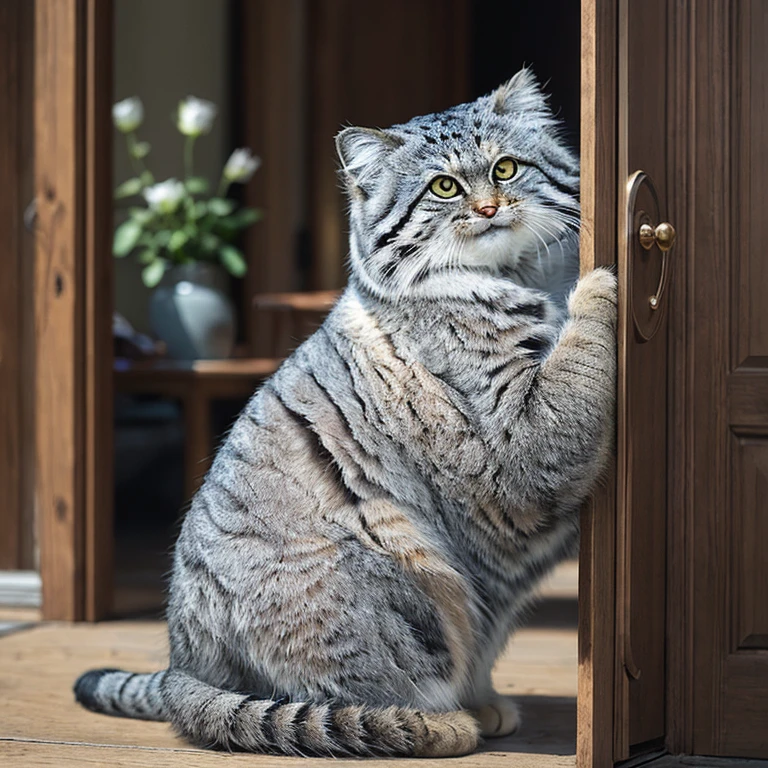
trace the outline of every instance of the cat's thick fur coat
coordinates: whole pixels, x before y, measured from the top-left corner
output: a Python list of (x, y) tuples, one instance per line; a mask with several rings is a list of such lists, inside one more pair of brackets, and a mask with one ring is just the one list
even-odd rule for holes
[[(458, 755), (474, 750), (479, 737), (507, 734), (518, 726), (517, 709), (491, 688), (491, 667), (526, 608), (539, 577), (573, 549), (578, 535), (578, 510), (606, 462), (612, 440), (615, 379), (616, 280), (600, 269), (579, 280), (563, 316), (561, 291), (574, 264), (578, 174), (576, 162), (560, 144), (546, 102), (526, 70), (489, 97), (382, 132), (347, 128), (337, 140), (351, 202), (351, 281), (327, 321), (253, 397), (227, 437), (184, 522), (176, 548), (168, 611), (171, 651), (169, 669), (151, 675), (99, 669), (84, 674), (76, 684), (77, 700), (97, 712), (170, 721), (187, 738), (199, 745), (294, 754)], [(462, 194), (445, 201), (429, 191), (435, 173), (454, 177)], [(515, 178), (500, 183), (491, 176), (500, 155), (515, 157)]]

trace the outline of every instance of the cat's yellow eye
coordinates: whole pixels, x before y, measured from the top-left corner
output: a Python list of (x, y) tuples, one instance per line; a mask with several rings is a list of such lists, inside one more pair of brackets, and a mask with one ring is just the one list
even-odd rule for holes
[(505, 181), (514, 177), (518, 170), (518, 164), (513, 158), (503, 158), (497, 162), (493, 169), (493, 176), (496, 180)]
[(449, 176), (438, 176), (430, 183), (430, 190), (437, 196), (444, 199), (449, 199), (458, 196), (461, 190), (456, 180)]

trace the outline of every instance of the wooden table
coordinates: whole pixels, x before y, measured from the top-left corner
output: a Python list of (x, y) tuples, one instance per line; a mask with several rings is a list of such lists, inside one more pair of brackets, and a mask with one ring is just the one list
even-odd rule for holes
[(256, 312), (255, 319), (258, 324), (260, 342), (263, 346), (259, 351), (272, 356), (286, 356), (319, 327), (341, 294), (340, 290), (313, 291), (259, 294), (254, 297), (253, 306)]
[(190, 361), (156, 360), (135, 361), (117, 358), (114, 367), (115, 391), (126, 394), (153, 394), (181, 400), (184, 414), (185, 444), (184, 452), (185, 498), (190, 499), (199, 486), (204, 475), (209, 468), (214, 450), (210, 411), (211, 402), (217, 399), (246, 398), (279, 367), (283, 359), (263, 358), (250, 358), (219, 360), (200, 360)]

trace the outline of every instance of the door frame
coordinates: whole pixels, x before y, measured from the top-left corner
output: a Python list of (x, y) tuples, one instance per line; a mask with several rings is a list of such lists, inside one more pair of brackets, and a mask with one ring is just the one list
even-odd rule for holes
[(111, 608), (113, 527), (112, 522), (112, 295), (112, 134), (110, 125), (113, 29), (111, 0), (35, 0), (35, 194), (37, 205), (34, 302), (36, 363), (35, 391), (36, 419), (36, 460), (35, 489), (39, 536), (43, 618), (60, 620), (93, 620), (104, 617)]
[[(606, 474), (605, 480), (582, 511), (579, 565), (578, 685), (577, 700), (577, 765), (581, 767), (614, 765), (614, 707), (616, 600), (615, 590), (616, 560), (616, 467), (614, 462)], [(581, 0), (581, 230), (580, 253), (582, 275), (596, 267), (615, 264), (618, 244), (617, 217), (617, 151), (618, 5), (615, 0)]]
[(32, 481), (33, 445), (26, 437), (34, 428), (34, 413), (27, 383), (33, 379), (34, 337), (32, 331), (33, 317), (29, 300), (32, 283), (33, 241), (24, 226), (24, 205), (32, 199), (32, 113), (33, 105), (32, 64), (33, 8), (24, 0), (7, 0), (0, 4), (0, 94), (0, 177), (4, 182), (0, 192), (0, 230), (3, 234), (3, 254), (0, 262), (0, 486), (3, 490), (3, 503), (0, 507), (0, 575), (10, 588), (18, 571), (28, 571), (21, 578), (34, 602), (35, 590), (31, 574), (35, 561)]

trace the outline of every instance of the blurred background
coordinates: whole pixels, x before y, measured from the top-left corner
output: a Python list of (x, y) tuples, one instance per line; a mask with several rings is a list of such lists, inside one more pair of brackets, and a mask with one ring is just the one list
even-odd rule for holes
[[(152, 163), (158, 180), (181, 174), (181, 147), (173, 118), (177, 102), (190, 94), (212, 101), (220, 109), (211, 133), (196, 144), (196, 162), (202, 173), (215, 177), (234, 146), (250, 146), (264, 163), (244, 193), (249, 203), (264, 208), (268, 216), (248, 233), (246, 245), (250, 269), (240, 291), (246, 301), (258, 292), (337, 288), (345, 283), (346, 231), (343, 200), (338, 190), (333, 136), (346, 124), (384, 127), (486, 94), (527, 63), (552, 95), (552, 105), (564, 120), (573, 146), (578, 146), (579, 104), (579, 6), (566, 0), (520, 0), (490, 7), (479, 0), (394, 0), (385, 4), (332, 0), (290, 0), (270, 3), (247, 0), (115, 0), (114, 101), (138, 95), (145, 105), (146, 116), (140, 136), (152, 145)], [(143, 290), (135, 261), (120, 260), (115, 274), (116, 306), (138, 330), (149, 332), (148, 291)], [(132, 171), (119, 133), (115, 132), (115, 182), (128, 178)], [(244, 341), (259, 348), (259, 330), (252, 317), (245, 316), (239, 327)]]
[[(163, 582), (178, 521), (216, 445), (256, 385), (320, 321), (346, 279), (347, 231), (333, 139), (341, 127), (352, 124), (383, 127), (484, 95), (528, 64), (546, 87), (572, 147), (579, 148), (580, 4), (566, 0), (524, 0), (495, 5), (473, 0), (389, 0), (386, 4), (345, 0), (114, 0), (112, 102), (139, 96), (145, 109), (137, 136), (152, 147), (144, 160), (157, 181), (184, 177), (184, 142), (177, 127), (179, 102), (191, 95), (217, 105), (213, 127), (194, 141), (195, 176), (217, 180), (234, 147), (249, 147), (262, 162), (248, 183), (231, 185), (227, 193), (237, 206), (262, 211), (262, 219), (238, 232), (233, 242), (248, 268), (243, 276), (217, 275), (216, 287), (233, 311), (233, 346), (223, 360), (198, 360), (194, 354), (175, 354), (152, 319), (152, 299), (161, 288), (199, 290), (195, 280), (171, 280), (167, 271), (159, 288), (148, 288), (141, 276), (147, 265), (134, 247), (126, 258), (115, 259), (113, 307), (115, 313), (114, 430), (115, 612), (123, 616), (160, 610)], [(0, 385), (16, 395), (0, 404), (0, 418), (14, 419), (19, 435), (34, 420), (30, 392), (20, 383), (32, 376), (32, 268), (34, 209), (25, 211), (28, 230), (11, 243), (13, 258), (0, 265), (0, 282), (12, 287), (13, 303), (2, 306), (4, 328), (12, 328), (20, 364), (13, 371), (0, 368)], [(20, 201), (33, 197), (33, 3), (16, 3), (13, 15), (0, 7), (0, 23), (16, 24), (17, 49), (2, 52), (15, 76), (5, 84), (4, 98), (16, 106), (13, 119), (0, 129), (17, 149), (6, 170)], [(36, 570), (32, 442), (19, 439), (7, 466), (0, 460), (0, 487), (8, 487), (17, 525), (0, 551), (0, 569)], [(135, 160), (128, 155), (124, 134), (113, 128), (113, 188), (137, 174)], [(115, 200), (113, 227), (122, 225), (142, 198)]]

